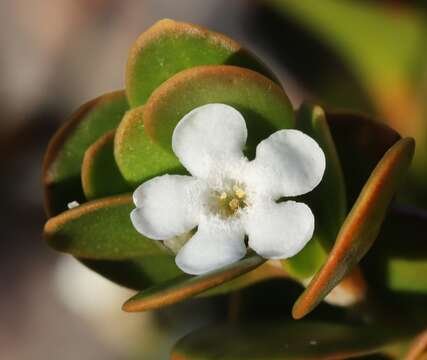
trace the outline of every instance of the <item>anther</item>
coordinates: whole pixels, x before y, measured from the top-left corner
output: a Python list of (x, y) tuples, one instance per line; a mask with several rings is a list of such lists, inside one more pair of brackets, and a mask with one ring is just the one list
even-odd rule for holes
[(229, 207), (234, 211), (238, 209), (240, 204), (238, 199), (235, 198), (233, 199), (229, 202)]
[(239, 199), (243, 199), (245, 197), (245, 193), (243, 189), (236, 185), (234, 185), (233, 188), (233, 190), (235, 194)]

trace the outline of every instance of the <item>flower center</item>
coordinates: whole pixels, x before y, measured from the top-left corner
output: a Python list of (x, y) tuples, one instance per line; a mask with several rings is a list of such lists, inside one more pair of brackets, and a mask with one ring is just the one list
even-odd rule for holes
[(214, 191), (214, 211), (222, 217), (227, 218), (233, 216), (237, 213), (239, 209), (242, 209), (248, 206), (246, 193), (242, 185), (234, 184), (231, 188), (225, 189), (222, 191)]

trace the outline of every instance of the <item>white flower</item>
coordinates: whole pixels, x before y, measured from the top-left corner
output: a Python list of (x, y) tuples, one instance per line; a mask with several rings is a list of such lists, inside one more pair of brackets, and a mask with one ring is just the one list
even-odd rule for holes
[(172, 135), (172, 148), (179, 160), (192, 176), (166, 175), (154, 178), (140, 185), (133, 194), (136, 207), (131, 214), (132, 223), (138, 232), (151, 239), (166, 240), (185, 234), (197, 227), (197, 231), (178, 252), (175, 260), (178, 267), (188, 274), (201, 274), (224, 266), (240, 259), (246, 255), (245, 235), (248, 235), (248, 246), (264, 258), (281, 259), (291, 257), (298, 253), (312, 237), (314, 229), (314, 217), (309, 207), (303, 203), (292, 201), (276, 202), (283, 197), (296, 196), (309, 192), (321, 181), (325, 168), (325, 158), (322, 150), (312, 138), (297, 130), (279, 130), (257, 145), (255, 160), (249, 161), (242, 153), (247, 137), (246, 121), (237, 110), (225, 104), (208, 104), (195, 109), (183, 117), (177, 125)]

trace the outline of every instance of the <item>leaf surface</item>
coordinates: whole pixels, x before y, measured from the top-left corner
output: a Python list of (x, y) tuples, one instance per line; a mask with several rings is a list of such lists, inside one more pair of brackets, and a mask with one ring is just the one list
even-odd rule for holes
[(103, 95), (82, 105), (56, 133), (50, 142), (44, 159), (43, 180), (45, 191), (45, 204), (48, 215), (53, 216), (67, 209), (67, 204), (73, 201), (84, 202), (85, 200), (81, 183), (81, 166), (85, 152), (89, 146), (105, 133), (117, 127), (128, 107), (127, 100), (123, 90)]
[(342, 226), (337, 238), (336, 242), (325, 263), (312, 280), (306, 289), (296, 302), (293, 309), (293, 316), (298, 319), (302, 317), (315, 308), (332, 289), (348, 274), (367, 252), (377, 237), (389, 205), (410, 165), (414, 152), (415, 145), (413, 139), (405, 138), (394, 144), (387, 152), (378, 164), (365, 185), (357, 200)]
[(196, 25), (165, 19), (160, 21), (139, 36), (131, 49), (126, 70), (126, 90), (129, 101), (132, 107), (144, 105), (153, 91), (165, 81), (181, 71), (194, 67), (204, 65), (221, 65), (225, 64), (246, 67), (265, 75), (274, 80), (274, 76), (271, 72), (263, 63), (233, 40), (222, 34), (211, 31)]

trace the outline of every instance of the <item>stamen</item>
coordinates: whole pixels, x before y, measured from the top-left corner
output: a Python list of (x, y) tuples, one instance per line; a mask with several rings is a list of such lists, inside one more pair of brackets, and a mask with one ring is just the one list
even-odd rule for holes
[(229, 207), (234, 211), (238, 209), (240, 204), (239, 200), (235, 198), (233, 198), (229, 203)]
[(235, 191), (235, 195), (240, 199), (243, 199), (245, 196), (246, 195), (244, 190), (236, 186), (236, 189), (232, 189)]
[(216, 211), (222, 216), (226, 218), (232, 216), (241, 209), (248, 206), (245, 189), (236, 183), (234, 185), (225, 189), (224, 191), (215, 192), (215, 196), (217, 200)]

